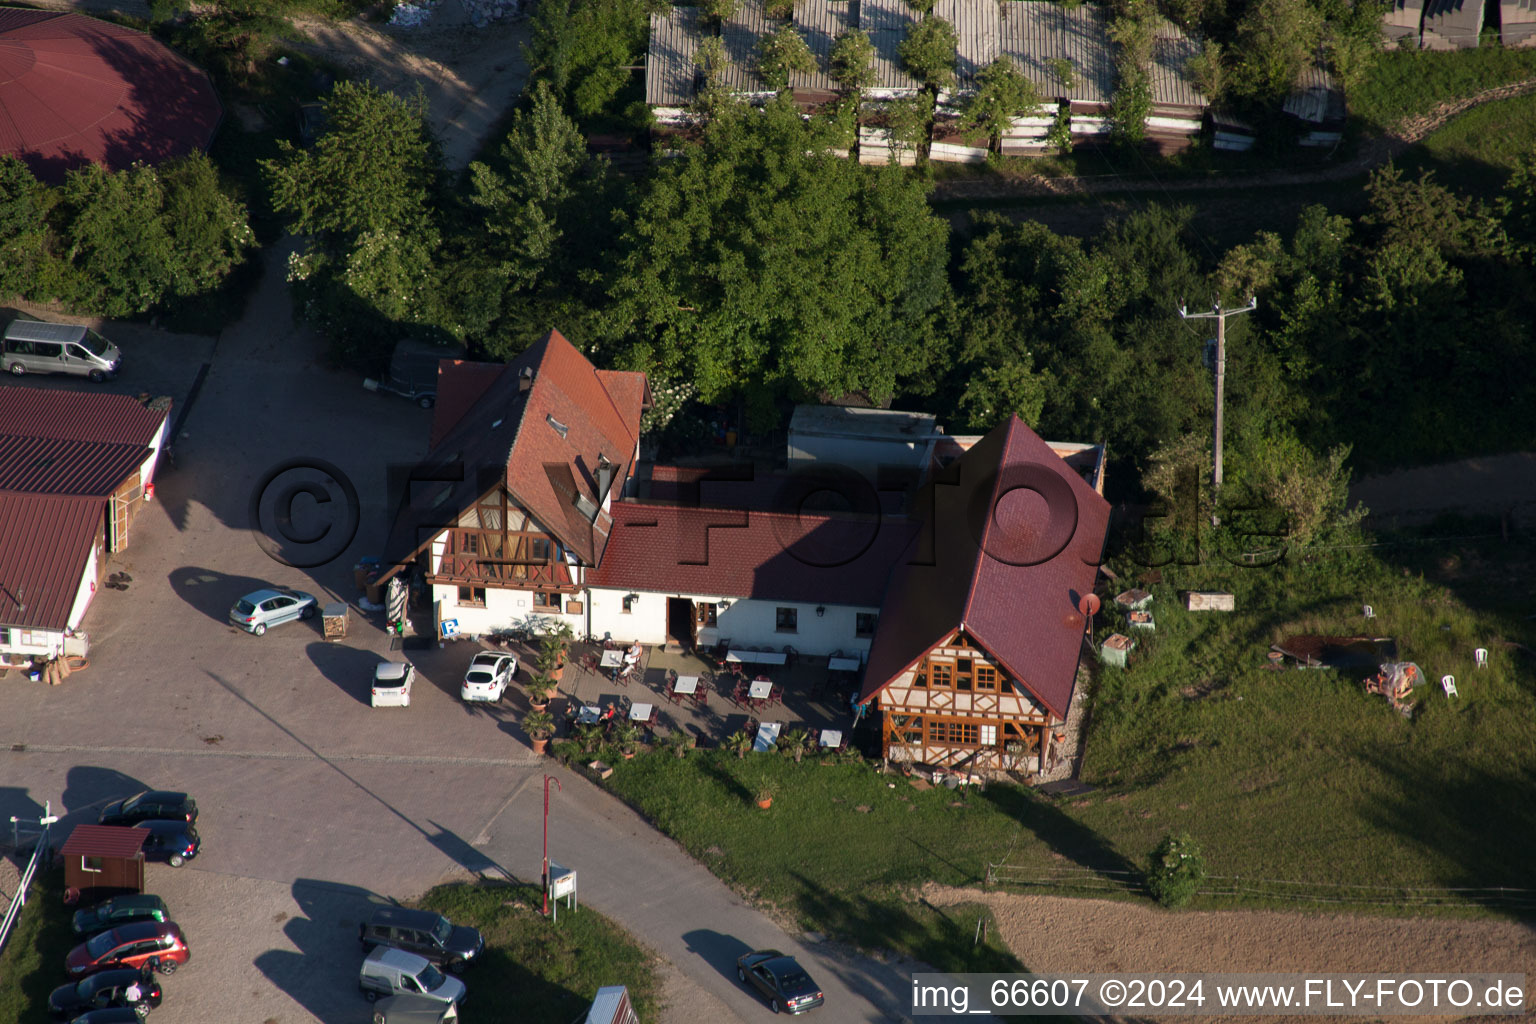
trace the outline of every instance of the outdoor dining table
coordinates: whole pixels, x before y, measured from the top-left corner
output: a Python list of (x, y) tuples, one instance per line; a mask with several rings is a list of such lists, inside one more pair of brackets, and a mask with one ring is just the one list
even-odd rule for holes
[(820, 746), (824, 748), (840, 748), (843, 743), (843, 734), (841, 730), (823, 729), (820, 734)]
[(695, 694), (698, 689), (699, 679), (697, 675), (678, 676), (673, 685), (672, 692), (679, 696), (689, 696)]
[(653, 705), (649, 703), (636, 703), (631, 706), (629, 717), (632, 721), (643, 723), (649, 722), (654, 711)]
[(621, 666), (623, 657), (623, 652), (618, 650), (607, 650), (603, 652), (599, 665), (603, 669), (614, 669)]
[(782, 665), (786, 664), (786, 656), (783, 652), (765, 651), (753, 651), (733, 649), (727, 652), (726, 661), (753, 664)]
[(595, 724), (600, 721), (602, 712), (597, 706), (585, 705), (580, 709), (577, 719), (577, 723), (582, 725)]
[(859, 659), (846, 657), (838, 658), (834, 657), (829, 659), (828, 668), (832, 671), (856, 672), (860, 667), (860, 663)]
[(767, 700), (771, 698), (772, 694), (773, 686), (770, 680), (766, 679), (759, 679), (752, 682), (748, 688), (748, 696), (755, 700)]

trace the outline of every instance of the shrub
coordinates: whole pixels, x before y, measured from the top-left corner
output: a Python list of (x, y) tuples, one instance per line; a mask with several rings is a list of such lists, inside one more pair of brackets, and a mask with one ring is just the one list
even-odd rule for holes
[(1197, 892), (1206, 875), (1204, 861), (1197, 843), (1189, 835), (1169, 833), (1151, 855), (1146, 881), (1149, 892), (1162, 906), (1175, 907), (1184, 904)]

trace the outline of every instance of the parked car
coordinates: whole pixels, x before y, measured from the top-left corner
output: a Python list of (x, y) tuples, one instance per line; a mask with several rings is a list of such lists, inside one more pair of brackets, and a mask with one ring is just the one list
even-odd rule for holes
[[(90, 1010), (116, 1007), (143, 1008), (141, 1016), (162, 1003), (162, 990), (150, 971), (136, 969), (114, 969), (100, 972), (56, 989), (49, 995), (48, 1012), (54, 1019), (67, 1020)], [(126, 994), (129, 986), (138, 984), (141, 990), (139, 1001), (130, 1002)]]
[(120, 925), (142, 921), (165, 921), (169, 919), (167, 907), (162, 899), (157, 895), (135, 893), (115, 897), (89, 908), (78, 911), (72, 917), (72, 929), (78, 936), (87, 937)]
[(785, 955), (776, 950), (762, 950), (748, 953), (738, 958), (738, 976), (742, 981), (747, 982), (768, 1000), (773, 1011), (799, 1014), (824, 1004), (823, 993), (793, 957)]
[(193, 825), (183, 821), (151, 821), (139, 823), (135, 828), (150, 832), (145, 840), (142, 849), (147, 860), (163, 860), (173, 867), (181, 867), (186, 861), (196, 857), (200, 849), (200, 837)]
[(317, 602), (315, 596), (299, 591), (286, 591), (271, 589), (262, 589), (246, 595), (234, 604), (229, 613), (229, 621), (238, 627), (257, 636), (263, 636), (268, 628), (298, 619), (308, 620), (316, 614)]
[(145, 821), (181, 820), (191, 824), (196, 822), (198, 811), (196, 802), (185, 793), (165, 791), (147, 791), (124, 800), (108, 804), (98, 817), (101, 825), (132, 826)]
[(409, 994), (424, 996), (445, 1004), (462, 1002), (467, 988), (461, 980), (446, 976), (424, 958), (398, 949), (380, 947), (373, 950), (363, 962), (360, 972), (360, 986), (366, 998), (372, 1001), (386, 995)]
[(60, 373), (86, 376), (95, 383), (117, 375), (122, 365), (122, 356), (116, 346), (93, 330), (79, 325), (50, 323), (28, 318), (18, 318), (7, 326), (0, 341), (0, 352), (5, 370), (18, 377), (30, 373)]
[(141, 1016), (134, 1008), (108, 1008), (88, 1011), (74, 1018), (69, 1024), (136, 1024), (141, 1020)]
[(379, 999), (374, 1005), (373, 1024), (450, 1024), (459, 1020), (455, 1003), (444, 1003), (426, 996), (400, 994)]
[(515, 676), (518, 664), (516, 656), (489, 651), (485, 651), (475, 655), (470, 664), (461, 688), (461, 699), (467, 702), (474, 701), (496, 702), (501, 699), (508, 685)]
[(172, 922), (138, 922), (101, 933), (73, 949), (66, 958), (66, 969), (70, 976), (79, 977), (107, 969), (124, 967), (137, 968), (147, 967), (168, 975), (190, 959), (190, 950), (178, 926)]
[(377, 908), (359, 930), (359, 937), (366, 953), (378, 947), (391, 947), (418, 955), (431, 962), (457, 973), (484, 950), (484, 939), (476, 929), (466, 926), (455, 926), (444, 916), (435, 912), (388, 906)]
[(371, 690), (371, 706), (376, 707), (394, 706), (408, 707), (410, 703), (412, 684), (414, 677), (414, 668), (410, 663), (394, 662), (382, 662), (376, 665)]

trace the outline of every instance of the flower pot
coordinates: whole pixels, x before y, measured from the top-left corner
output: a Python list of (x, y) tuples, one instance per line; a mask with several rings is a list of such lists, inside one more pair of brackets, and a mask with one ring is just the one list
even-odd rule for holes
[(548, 699), (540, 700), (535, 700), (530, 697), (530, 710), (537, 712), (543, 712), (547, 710), (548, 706)]
[(765, 810), (770, 808), (772, 803), (772, 797), (761, 799), (756, 801), (758, 807)]
[(625, 760), (633, 759), (635, 755), (635, 751), (626, 751), (621, 754)]
[(562, 662), (549, 671), (548, 676), (557, 682), (561, 680), (563, 676), (564, 666), (563, 662)]
[(530, 741), (533, 752), (537, 755), (542, 755), (546, 753), (550, 740), (547, 738), (532, 738)]

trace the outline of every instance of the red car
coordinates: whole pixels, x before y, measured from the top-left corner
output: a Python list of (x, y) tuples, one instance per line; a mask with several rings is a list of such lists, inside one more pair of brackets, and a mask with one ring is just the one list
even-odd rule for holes
[(150, 921), (124, 925), (96, 936), (71, 950), (66, 961), (66, 968), (70, 977), (80, 977), (109, 968), (129, 967), (136, 968), (148, 967), (164, 974), (172, 973), (190, 959), (190, 950), (179, 928), (175, 923)]

